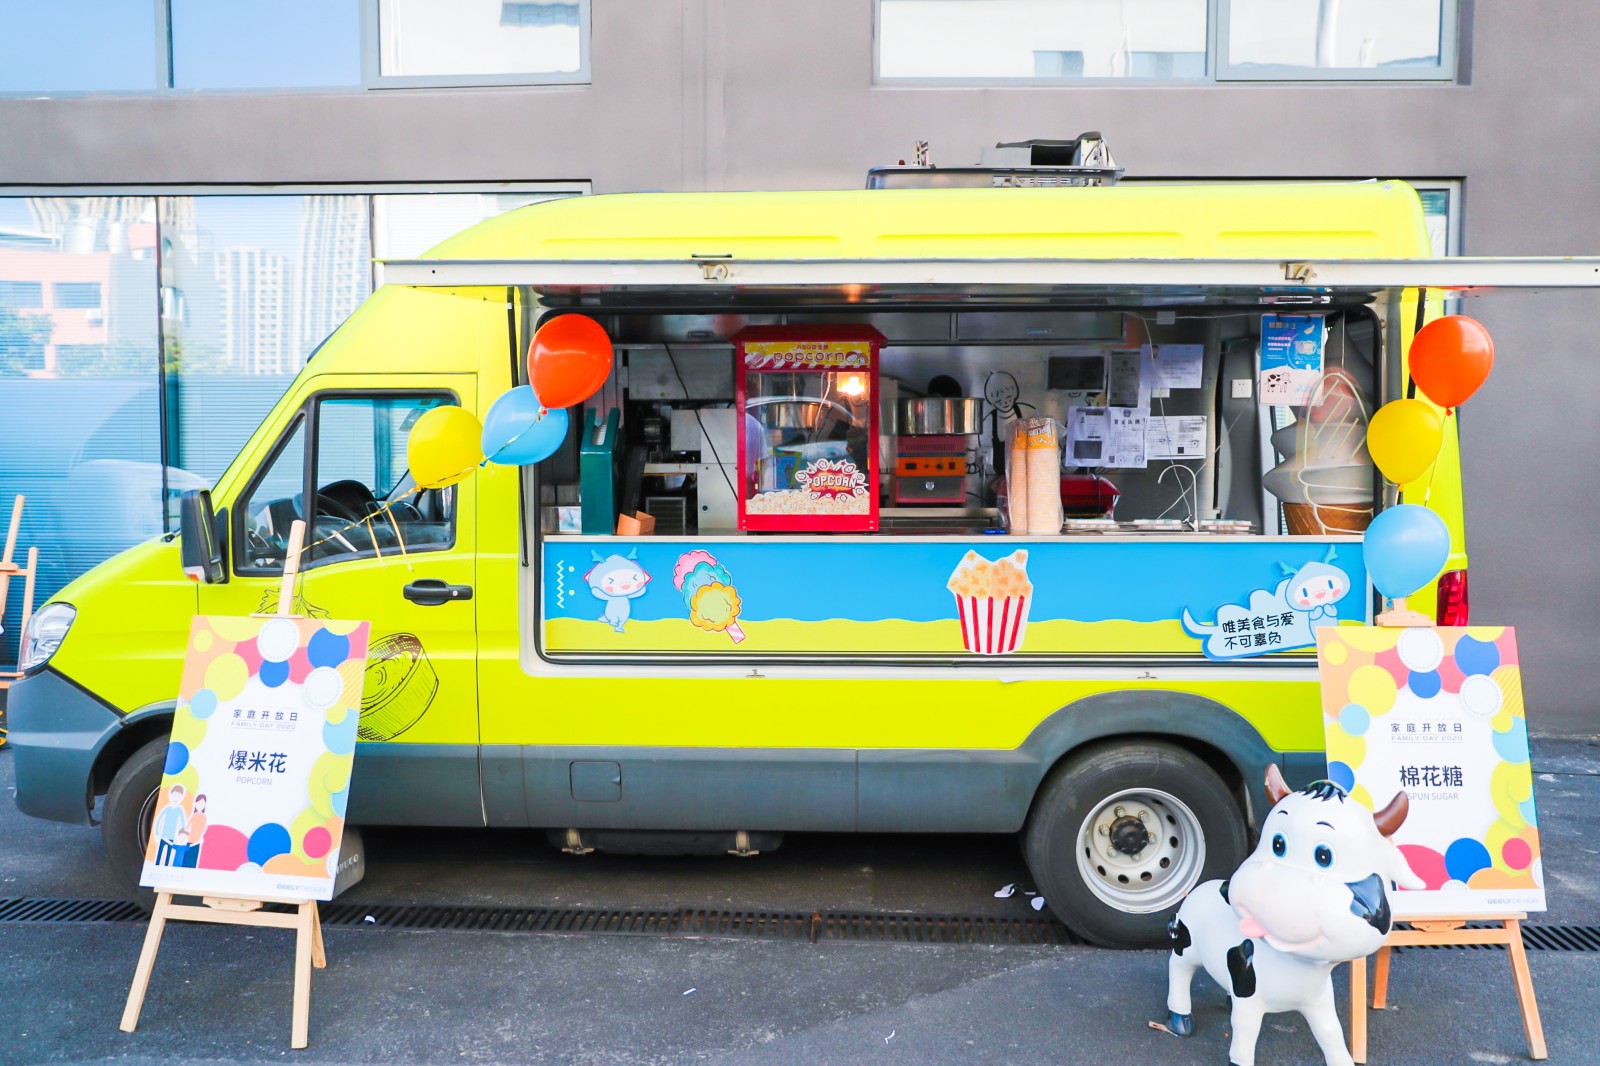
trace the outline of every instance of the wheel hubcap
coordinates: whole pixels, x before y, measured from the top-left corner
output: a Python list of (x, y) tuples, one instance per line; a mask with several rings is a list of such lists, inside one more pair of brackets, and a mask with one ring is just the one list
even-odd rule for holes
[(1126, 913), (1150, 913), (1174, 907), (1199, 880), (1205, 857), (1204, 834), (1194, 813), (1177, 797), (1157, 789), (1134, 789), (1117, 793), (1103, 800), (1083, 822), (1077, 840), (1077, 864), (1083, 881), (1103, 903)]
[(153, 824), (154, 813), (159, 793), (159, 788), (152, 790), (142, 803), (134, 828), (136, 836), (136, 843), (141, 854), (145, 853)]

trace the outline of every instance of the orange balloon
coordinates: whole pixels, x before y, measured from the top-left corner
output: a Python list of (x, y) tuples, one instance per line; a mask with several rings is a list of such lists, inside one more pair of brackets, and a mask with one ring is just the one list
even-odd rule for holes
[(1469, 316), (1451, 315), (1429, 322), (1414, 338), (1409, 353), (1410, 373), (1418, 388), (1437, 405), (1449, 409), (1460, 405), (1482, 385), (1492, 369), (1494, 358), (1493, 338), (1482, 324)]
[(566, 408), (585, 401), (599, 390), (609, 376), (613, 362), (613, 346), (603, 327), (593, 319), (580, 314), (564, 314), (546, 321), (535, 333), (528, 355), (529, 378), (534, 392), (542, 405), (548, 408)]

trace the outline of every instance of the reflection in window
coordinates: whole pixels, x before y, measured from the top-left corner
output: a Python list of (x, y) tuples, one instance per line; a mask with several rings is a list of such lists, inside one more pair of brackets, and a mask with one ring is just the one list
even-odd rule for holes
[(368, 295), (370, 250), (367, 197), (356, 195), (323, 196), (231, 196), (162, 198), (163, 276), (163, 323), (170, 391), (176, 392), (177, 464), (210, 481), (221, 473), (315, 348)]
[[(487, 192), (477, 193), (401, 194), (373, 196), (373, 258), (378, 259), (406, 259), (417, 258), (452, 236), (484, 220), (530, 204), (575, 194), (564, 193), (552, 194), (530, 192)], [(382, 283), (381, 264), (375, 264), (378, 285)]]
[(1232, 67), (1279, 66), (1317, 69), (1370, 69), (1381, 78), (1386, 68), (1440, 68), (1444, 0), (1225, 0), (1229, 4), (1228, 61)]
[(302, 518), (305, 477), (305, 421), (297, 418), (292, 431), (251, 488), (238, 499), (236, 528), (241, 532), (234, 547), (235, 569), (242, 571), (262, 570), (281, 571), (284, 564), (289, 534), (294, 521)]
[[(0, 504), (8, 515), (13, 494), (27, 495), (19, 543), (41, 547), (38, 602), (83, 570), (136, 542), (163, 531), (163, 472), (160, 461), (157, 370), (155, 200), (147, 197), (0, 197), (0, 392), (6, 399), (0, 424)], [(9, 599), (0, 662), (15, 656), (21, 597)], [(180, 471), (167, 471), (170, 487), (184, 487)]]
[[(43, 284), (36, 281), (10, 280), (0, 279), (0, 308), (20, 309), (43, 308)], [(4, 236), (0, 234), (0, 241), (4, 241)]]
[(580, 73), (584, 66), (584, 6), (578, 2), (512, 2), (508, 0), (455, 0), (447, 5), (431, 0), (379, 0), (379, 73), (384, 76), (545, 75)]
[(57, 282), (52, 286), (53, 304), (56, 309), (100, 309), (102, 301), (102, 285), (98, 282)]
[(184, 89), (232, 89), (355, 86), (361, 83), (359, 0), (274, 0), (270, 4), (252, 0), (170, 0), (173, 87)]
[(886, 79), (1019, 79), (1125, 77), (1172, 79), (1204, 78), (1207, 41), (1207, 0), (1124, 0), (1117, 4), (1101, 0), (879, 0), (879, 76)]
[(311, 554), (313, 560), (396, 551), (403, 545), (407, 551), (446, 547), (453, 541), (453, 489), (419, 491), (409, 474), (405, 444), (411, 427), (422, 412), (450, 401), (445, 395), (338, 398), (323, 400), (318, 405), (315, 483), (317, 487)]
[(148, 0), (0, 0), (0, 92), (71, 92), (149, 90), (161, 86), (156, 57), (156, 12)]

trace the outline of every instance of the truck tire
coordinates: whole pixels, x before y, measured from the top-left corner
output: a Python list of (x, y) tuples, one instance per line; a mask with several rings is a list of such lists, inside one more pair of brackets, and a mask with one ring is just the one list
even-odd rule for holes
[(1074, 755), (1057, 767), (1042, 785), (1024, 831), (1025, 860), (1052, 912), (1074, 932), (1097, 944), (1117, 948), (1146, 948), (1167, 943), (1166, 924), (1188, 891), (1207, 879), (1228, 877), (1245, 856), (1248, 838), (1245, 817), (1236, 799), (1218, 774), (1197, 757), (1171, 743), (1143, 740), (1100, 746)]
[(141, 887), (139, 882), (169, 741), (163, 736), (142, 746), (118, 769), (107, 792), (102, 812), (102, 835), (108, 862), (128, 897), (148, 910), (153, 909), (155, 894), (153, 890)]

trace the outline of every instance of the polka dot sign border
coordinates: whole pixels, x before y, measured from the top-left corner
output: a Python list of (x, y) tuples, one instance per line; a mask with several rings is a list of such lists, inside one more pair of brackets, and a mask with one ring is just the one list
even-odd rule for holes
[[(204, 878), (198, 871), (271, 876), (273, 881), (325, 882), (326, 888), (307, 898), (330, 898), (354, 751), (355, 725), (359, 721), (369, 623), (306, 618), (197, 616), (192, 624), (160, 796), (170, 796), (172, 785), (181, 785), (188, 801), (205, 789), (195, 757), (219, 711), (246, 693), (253, 680), (271, 690), (296, 689), (303, 716), (302, 729), (315, 730), (303, 809), (283, 821), (257, 820), (242, 804), (222, 805), (211, 799), (196, 860), (188, 870), (163, 866), (169, 877)], [(158, 842), (153, 835), (146, 858), (148, 864), (157, 860)]]
[[(1319, 630), (1319, 655), (1329, 776), (1369, 808), (1376, 804), (1362, 773), (1372, 735), (1402, 701), (1440, 702), (1440, 720), (1487, 724), (1493, 752), (1486, 786), (1494, 815), (1481, 825), (1459, 825), (1460, 834), (1439, 849), (1405, 841), (1405, 827), (1397, 834), (1402, 852), (1429, 890), (1543, 890), (1542, 865), (1515, 631), (1505, 627), (1406, 628), (1330, 627)], [(1393, 782), (1380, 788), (1385, 803), (1393, 790)], [(1438, 747), (1430, 756), (1443, 763)]]

